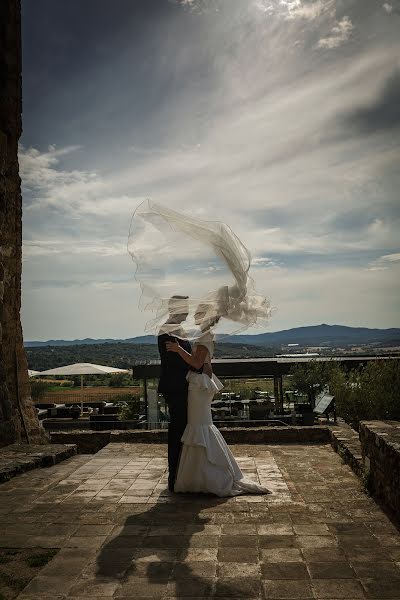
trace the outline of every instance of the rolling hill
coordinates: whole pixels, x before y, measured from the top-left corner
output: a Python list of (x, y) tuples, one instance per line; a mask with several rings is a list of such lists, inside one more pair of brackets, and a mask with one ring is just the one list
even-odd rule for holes
[[(400, 344), (400, 328), (382, 329), (373, 329), (362, 327), (355, 327), (321, 324), (322, 325), (300, 327), (274, 332), (268, 332), (252, 335), (246, 335), (225, 336), (220, 339), (224, 343), (244, 345), (248, 344), (267, 347), (294, 344), (313, 346), (341, 346), (365, 344), (378, 344), (391, 342), (395, 344)], [(156, 343), (156, 337), (149, 335), (123, 339), (94, 339), (90, 338), (70, 340), (26, 341), (25, 348), (49, 346), (69, 346), (109, 344), (124, 343), (122, 344), (151, 345)]]

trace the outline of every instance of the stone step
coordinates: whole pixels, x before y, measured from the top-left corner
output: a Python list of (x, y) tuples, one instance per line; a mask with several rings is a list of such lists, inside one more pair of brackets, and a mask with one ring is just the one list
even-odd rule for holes
[(0, 483), (6, 482), (17, 475), (35, 468), (52, 466), (77, 454), (77, 448), (75, 444), (46, 444), (42, 445), (36, 444), (19, 444), (15, 443), (2, 448), (0, 448)]
[(338, 419), (338, 424), (330, 429), (331, 443), (333, 448), (353, 470), (355, 474), (362, 478), (365, 476), (365, 469), (362, 457), (362, 448), (358, 432), (355, 431), (341, 419)]

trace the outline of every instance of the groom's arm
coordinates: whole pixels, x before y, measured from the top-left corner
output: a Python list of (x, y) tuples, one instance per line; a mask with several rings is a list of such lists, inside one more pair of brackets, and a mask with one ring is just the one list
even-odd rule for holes
[(208, 353), (207, 347), (202, 345), (197, 345), (194, 353), (193, 354), (180, 345), (179, 342), (177, 342), (167, 346), (167, 350), (174, 353), (178, 354), (187, 364), (197, 370), (201, 369), (203, 366)]
[(165, 333), (158, 336), (158, 345), (161, 361), (165, 366), (167, 368), (182, 370), (183, 366), (188, 370), (189, 366), (179, 355), (171, 353), (166, 350), (166, 342), (179, 342), (178, 338)]
[[(158, 336), (158, 345), (160, 357), (162, 362), (169, 366), (178, 365), (185, 366), (187, 370), (193, 371), (197, 373), (203, 373), (203, 364), (198, 368), (188, 364), (178, 353), (167, 352), (165, 344), (169, 341), (174, 342), (180, 343), (182, 341), (180, 339), (165, 333)], [(190, 343), (187, 342), (184, 344), (186, 353), (191, 354), (192, 350)]]
[[(201, 368), (196, 368), (193, 366), (189, 365), (186, 363), (185, 363), (187, 367), (188, 367), (190, 371), (194, 371), (194, 372), (202, 374), (203, 372), (203, 366), (199, 367)], [(186, 342), (188, 343), (184, 345), (186, 346), (184, 349), (191, 354), (192, 354), (192, 350), (191, 346), (189, 342)], [(179, 340), (174, 340), (177, 341), (178, 341), (179, 344)]]

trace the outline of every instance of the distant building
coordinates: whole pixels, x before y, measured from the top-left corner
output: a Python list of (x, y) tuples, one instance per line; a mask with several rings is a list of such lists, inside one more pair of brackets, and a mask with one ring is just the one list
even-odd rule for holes
[(307, 353), (294, 353), (282, 354), (276, 355), (276, 358), (289, 358), (308, 357), (317, 357), (320, 355), (317, 353), (311, 353), (305, 352)]

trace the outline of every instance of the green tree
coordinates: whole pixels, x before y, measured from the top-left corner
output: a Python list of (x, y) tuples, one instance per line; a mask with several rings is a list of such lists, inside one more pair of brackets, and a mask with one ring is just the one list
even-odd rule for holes
[(314, 360), (309, 362), (292, 367), (291, 371), (293, 388), (302, 394), (307, 395), (310, 403), (314, 408), (315, 405), (315, 398), (329, 383), (332, 373), (336, 367), (333, 362), (322, 362)]
[(49, 384), (45, 381), (38, 379), (31, 379), (30, 383), (31, 391), (31, 396), (33, 401), (36, 402), (40, 401), (41, 398), (43, 398), (47, 391), (49, 387)]
[(121, 402), (118, 412), (120, 420), (137, 420), (139, 416), (140, 410), (140, 401), (139, 397), (133, 396), (129, 394), (122, 394), (117, 396), (116, 403)]
[(127, 378), (125, 374), (121, 373), (122, 374), (116, 374), (111, 376), (108, 382), (108, 386), (111, 387), (123, 387), (123, 386), (128, 384), (129, 385), (131, 384), (130, 380), (130, 376)]
[(400, 420), (400, 360), (378, 360), (369, 362), (362, 370), (352, 370), (347, 373), (342, 369), (337, 369), (332, 373), (329, 385), (331, 391), (335, 396), (337, 411), (347, 422), (357, 429), (361, 420)]

